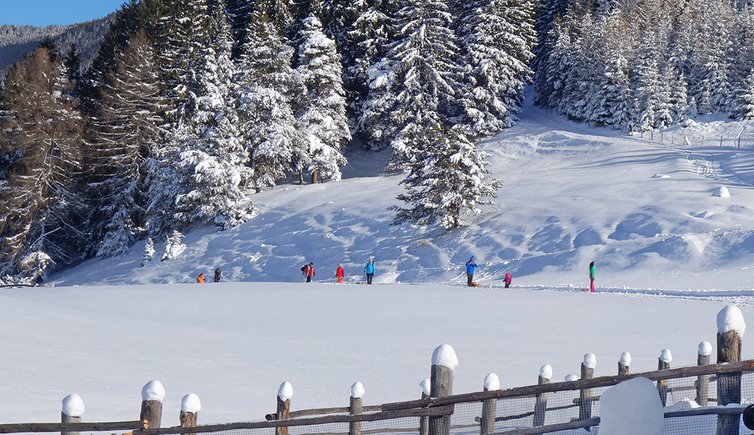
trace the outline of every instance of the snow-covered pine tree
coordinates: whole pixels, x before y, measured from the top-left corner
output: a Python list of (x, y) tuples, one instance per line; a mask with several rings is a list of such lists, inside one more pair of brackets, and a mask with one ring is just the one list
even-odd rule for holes
[(659, 94), (660, 86), (657, 53), (657, 36), (654, 29), (649, 28), (646, 32), (637, 48), (637, 57), (632, 85), (634, 124), (634, 130), (641, 132), (652, 130), (656, 125), (656, 114), (660, 106)]
[[(373, 81), (379, 80), (389, 87), (380, 100), (369, 100), (366, 109), (375, 120), (382, 122), (387, 118), (392, 127), (386, 131), (394, 153), (395, 164), (399, 166), (413, 162), (424, 144), (425, 127), (435, 123), (449, 126), (460, 112), (457, 102), (457, 94), (462, 88), (460, 83), (461, 67), (456, 63), (459, 58), (459, 50), (452, 27), (453, 21), (446, 1), (438, 0), (406, 0), (397, 15), (395, 23), (396, 38), (383, 64), (387, 69), (387, 80), (377, 76)], [(382, 126), (378, 123), (367, 128), (378, 128)]]
[(5, 169), (4, 182), (0, 184), (0, 265), (0, 275), (13, 275), (27, 282), (38, 282), (56, 267), (77, 259), (85, 248), (86, 238), (83, 218), (85, 209), (81, 195), (81, 140), (82, 120), (76, 108), (67, 72), (59, 55), (47, 45), (42, 45), (8, 71), (3, 92), (3, 124), (0, 130), (0, 155), (14, 156)]
[(754, 7), (746, 7), (738, 11), (734, 33), (738, 36), (734, 40), (734, 44), (730, 54), (731, 74), (729, 75), (731, 80), (731, 93), (730, 116), (735, 119), (742, 120), (754, 119)]
[(176, 259), (184, 252), (187, 247), (182, 241), (184, 236), (180, 231), (174, 230), (168, 238), (167, 236), (165, 250), (161, 258), (161, 261), (172, 260)]
[(244, 132), (243, 141), (250, 159), (252, 186), (258, 191), (265, 187), (274, 186), (277, 181), (284, 178), (288, 170), (292, 170), (294, 162), (301, 162), (308, 167), (309, 155), (304, 138), (298, 128), (291, 104), (297, 89), (301, 88), (300, 81), (292, 66), (293, 49), (286, 43), (280, 30), (271, 19), (265, 4), (260, 4), (251, 18), (247, 32), (247, 40), (242, 47), (242, 53), (237, 66), (236, 88), (237, 96), (236, 106), (239, 120), (239, 129)]
[(347, 34), (347, 49), (345, 53), (344, 83), (346, 87), (348, 99), (355, 126), (355, 131), (368, 138), (369, 133), (363, 129), (361, 122), (363, 107), (370, 91), (368, 69), (386, 55), (389, 44), (389, 11), (384, 0), (355, 0), (348, 8), (349, 15), (355, 18), (348, 29)]
[(535, 82), (535, 100), (539, 105), (552, 109), (557, 108), (563, 96), (566, 78), (572, 66), (573, 58), (573, 44), (569, 30), (569, 21), (557, 17), (553, 22), (545, 45), (547, 56), (540, 59), (538, 65), (541, 71), (539, 77)]
[(406, 193), (400, 194), (397, 198), (406, 203), (408, 207), (393, 206), (396, 211), (395, 224), (409, 222), (424, 226), (438, 222), (445, 229), (452, 229), (462, 225), (461, 217), (463, 213), (480, 213), (479, 205), (492, 203), (484, 198), (496, 196), (496, 191), (502, 183), (497, 180), (484, 180), (489, 173), (487, 169), (486, 154), (477, 150), (460, 129), (449, 129), (436, 122), (427, 127), (415, 159), (407, 164), (408, 176), (401, 182), (406, 188)]
[(148, 237), (145, 244), (144, 257), (142, 261), (142, 267), (151, 262), (156, 252), (153, 239), (150, 237)]
[(161, 85), (155, 61), (154, 48), (143, 30), (130, 37), (127, 45), (115, 53), (115, 66), (105, 77), (107, 86), (102, 95), (85, 155), (86, 166), (90, 168), (89, 185), (90, 201), (94, 202), (91, 233), (94, 241), (98, 246), (96, 252), (98, 256), (116, 256), (126, 253), (131, 244), (143, 234), (145, 225), (146, 188), (144, 180), (146, 158), (153, 155), (164, 134), (162, 127), (163, 121), (159, 114), (165, 109), (166, 105), (160, 97)]
[(224, 228), (235, 226), (251, 218), (253, 208), (240, 204), (244, 198), (244, 190), (250, 178), (247, 154), (241, 142), (241, 134), (237, 127), (238, 123), (234, 106), (234, 95), (232, 91), (232, 79), (234, 75), (234, 65), (231, 60), (233, 42), (230, 27), (227, 21), (224, 0), (207, 0), (207, 17), (202, 20), (207, 26), (208, 43), (199, 49), (195, 70), (197, 84), (196, 93), (192, 96), (195, 100), (195, 109), (191, 119), (192, 135), (185, 141), (177, 163), (183, 176), (181, 185), (185, 191), (176, 198), (176, 220), (183, 225), (189, 225), (195, 222), (211, 223)]
[(533, 8), (533, 4), (525, 0), (476, 0), (459, 2), (462, 6), (457, 26), (461, 50), (465, 57), (465, 63), (468, 67), (463, 80), (466, 90), (460, 94), (464, 110), (463, 123), (467, 125), (471, 136), (489, 135), (512, 125), (524, 99), (524, 88), (531, 78), (532, 74), (528, 66), (533, 56), (532, 51), (535, 42)]
[(347, 163), (341, 151), (351, 139), (346, 113), (346, 101), (342, 78), (343, 71), (334, 41), (323, 33), (320, 21), (313, 15), (303, 21), (300, 36), (297, 71), (305, 88), (305, 93), (299, 101), (296, 116), (309, 148), (311, 161), (309, 169), (312, 175), (312, 183), (319, 179), (339, 181), (341, 176), (340, 167)]

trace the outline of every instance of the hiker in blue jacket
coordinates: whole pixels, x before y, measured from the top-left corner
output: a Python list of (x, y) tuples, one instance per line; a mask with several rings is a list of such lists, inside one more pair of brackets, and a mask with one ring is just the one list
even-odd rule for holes
[(375, 269), (374, 258), (370, 257), (365, 267), (365, 272), (367, 280), (367, 284), (372, 284), (372, 280), (375, 272)]
[(475, 261), (475, 257), (471, 256), (469, 260), (466, 263), (467, 285), (470, 286), (474, 286), (473, 281), (473, 277), (476, 267), (478, 267)]

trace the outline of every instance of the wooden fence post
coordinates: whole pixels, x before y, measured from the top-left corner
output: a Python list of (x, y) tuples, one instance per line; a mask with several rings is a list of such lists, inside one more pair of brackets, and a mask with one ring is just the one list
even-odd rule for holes
[[(72, 394), (65, 397), (62, 401), (61, 423), (77, 423), (81, 422), (81, 416), (85, 411), (85, 407), (82, 398), (77, 394)], [(61, 435), (79, 435), (79, 432), (61, 432)]]
[[(533, 422), (533, 427), (537, 427), (544, 426), (546, 413), (547, 403), (548, 398), (546, 393), (540, 393), (536, 395)], [(552, 368), (548, 363), (547, 365), (542, 366), (538, 378), (538, 385), (549, 384), (552, 376)]]
[[(494, 433), (496, 415), (497, 399), (488, 399), (483, 401), (480, 430), (480, 434), (483, 435)], [(484, 380), (484, 391), (495, 391), (500, 389), (499, 377), (494, 373), (489, 373)]]
[[(709, 395), (708, 388), (709, 390), (709, 375), (702, 375), (697, 377), (696, 386), (696, 401), (699, 406), (707, 406)], [(707, 341), (699, 342), (697, 364), (698, 366), (707, 365), (710, 363), (710, 357), (712, 350), (712, 345)]]
[[(437, 347), (434, 351), (432, 357), (432, 361), (430, 382), (431, 384), (430, 397), (434, 398), (445, 397), (452, 394), (453, 378), (454, 371), (458, 364), (458, 360), (454, 350), (450, 345), (444, 344)], [(449, 435), (450, 429), (450, 415), (434, 416), (429, 418), (429, 435)]]
[(722, 149), (723, 143), (723, 137), (721, 134), (720, 141), (720, 146)]
[[(592, 389), (580, 389), (579, 406), (579, 420), (587, 420), (591, 418), (592, 412), (592, 396), (593, 394)], [(596, 365), (596, 357), (593, 353), (584, 354), (584, 359), (581, 366), (581, 379), (592, 379)], [(591, 431), (589, 427), (586, 431)]]
[(197, 426), (198, 413), (201, 409), (201, 402), (197, 394), (191, 393), (184, 396), (181, 401), (181, 410), (179, 416), (180, 426), (188, 428)]
[[(662, 370), (666, 370), (670, 368), (670, 364), (672, 360), (672, 352), (668, 349), (663, 349), (660, 354), (658, 358), (658, 371)], [(657, 388), (660, 398), (663, 407), (666, 406), (668, 390), (668, 380), (658, 380), (657, 383)]]
[(618, 364), (618, 376), (626, 376), (630, 374), (630, 370), (631, 356), (629, 352), (622, 352)]
[[(430, 397), (431, 389), (431, 379), (426, 377), (419, 385), (422, 390), (422, 394), (421, 396), (422, 400)], [(419, 435), (429, 435), (429, 417), (425, 416), (420, 418), (420, 426)]]
[[(293, 388), (290, 382), (286, 381), (279, 386), (277, 397), (277, 404), (276, 411), (278, 420), (284, 420), (289, 418), (291, 401), (293, 392)], [(288, 435), (288, 427), (276, 427), (275, 432), (276, 435)]]
[(166, 392), (164, 387), (160, 381), (152, 380), (143, 386), (141, 394), (142, 394), (142, 401), (140, 419), (144, 424), (146, 428), (161, 428), (162, 405)]
[[(717, 363), (738, 362), (741, 358), (742, 337), (745, 330), (745, 322), (741, 311), (736, 305), (728, 305), (717, 314)], [(733, 403), (741, 403), (741, 373), (732, 373), (717, 376), (718, 406), (724, 406)], [(719, 415), (717, 421), (717, 435), (739, 435), (740, 415), (735, 415)]]
[[(364, 385), (360, 382), (356, 382), (351, 386), (350, 407), (350, 415), (356, 415), (361, 414), (363, 409), (362, 398), (365, 392)], [(349, 435), (361, 435), (361, 422), (349, 422)]]

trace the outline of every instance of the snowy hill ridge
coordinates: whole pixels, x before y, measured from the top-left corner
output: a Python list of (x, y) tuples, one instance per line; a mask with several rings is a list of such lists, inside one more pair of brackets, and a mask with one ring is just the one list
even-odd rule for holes
[[(144, 243), (136, 244), (128, 255), (113, 259), (96, 259), (50, 277), (54, 285), (175, 283), (192, 282), (198, 273), (220, 267), (228, 281), (288, 282), (300, 280), (300, 265), (313, 260), (317, 271), (316, 281), (334, 281), (336, 265), (343, 263), (347, 282), (363, 281), (363, 266), (371, 255), (377, 262), (376, 283), (464, 282), (462, 264), (473, 254), (481, 265), (476, 276), (483, 285), (499, 284), (505, 271), (512, 271), (515, 285), (539, 285), (578, 288), (586, 286), (588, 262), (596, 261), (598, 287), (625, 288), (745, 290), (750, 287), (747, 275), (754, 262), (754, 215), (751, 210), (754, 160), (746, 142), (740, 150), (730, 145), (734, 136), (754, 137), (753, 123), (710, 120), (665, 130), (663, 143), (564, 121), (528, 105), (518, 125), (479, 145), (490, 155), (491, 174), (504, 181), (493, 206), (486, 207), (480, 216), (468, 217), (465, 227), (449, 232), (406, 225), (390, 226), (394, 215), (388, 208), (402, 190), (400, 175), (348, 176), (368, 168), (382, 168), (386, 155), (354, 151), (348, 157), (355, 170), (345, 169), (343, 182), (312, 185), (285, 185), (251, 196), (258, 208), (256, 217), (244, 225), (220, 233), (209, 227), (193, 230), (184, 239), (187, 248), (176, 261), (159, 262), (165, 241), (156, 241), (156, 259), (142, 266)], [(700, 146), (703, 139), (722, 137), (732, 139), (724, 146)], [(731, 197), (719, 194), (723, 188)]]

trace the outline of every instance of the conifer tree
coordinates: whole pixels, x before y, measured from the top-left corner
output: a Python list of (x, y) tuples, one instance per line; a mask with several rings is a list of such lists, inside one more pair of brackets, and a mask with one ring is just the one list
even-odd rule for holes
[(304, 161), (308, 165), (308, 150), (303, 136), (297, 127), (291, 101), (301, 88), (300, 80), (292, 67), (293, 50), (285, 41), (280, 30), (272, 20), (265, 5), (261, 4), (254, 12), (247, 31), (247, 40), (242, 47), (242, 53), (238, 64), (236, 81), (237, 95), (236, 105), (240, 124), (239, 129), (244, 132), (243, 139), (251, 168), (251, 185), (258, 191), (265, 187), (274, 186), (277, 181), (285, 177), (288, 170), (294, 169), (294, 162)]
[(299, 62), (297, 70), (306, 91), (298, 108), (296, 116), (309, 148), (310, 166), (313, 183), (318, 179), (339, 181), (341, 176), (340, 167), (348, 163), (341, 151), (351, 138), (346, 115), (346, 101), (342, 78), (342, 66), (334, 41), (323, 33), (320, 21), (312, 15), (302, 23), (298, 56)]

